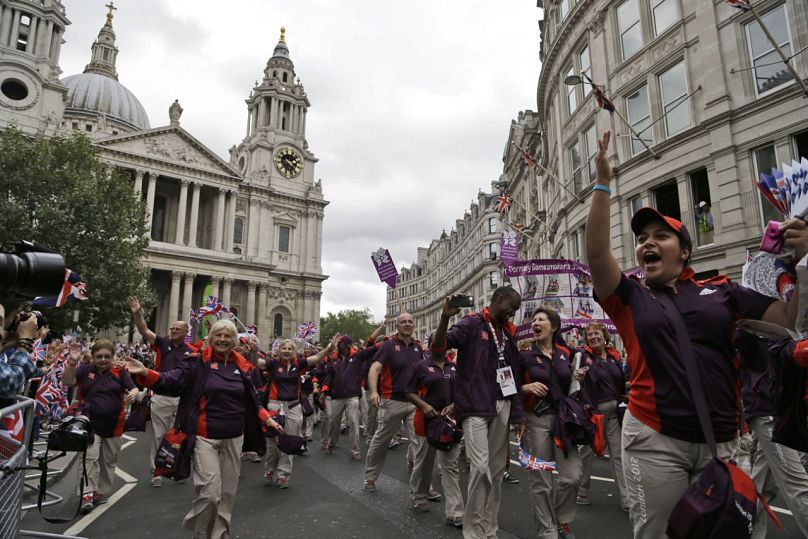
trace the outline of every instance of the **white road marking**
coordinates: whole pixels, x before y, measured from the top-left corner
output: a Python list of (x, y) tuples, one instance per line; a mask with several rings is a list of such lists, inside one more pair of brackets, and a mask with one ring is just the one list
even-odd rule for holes
[(134, 440), (131, 441), (128, 441), (122, 445), (121, 450), (125, 449), (130, 446), (137, 442)]
[(116, 468), (115, 475), (116, 475), (121, 478), (124, 482), (129, 483), (136, 483), (137, 481), (138, 480), (121, 469), (120, 468)]
[(133, 437), (123, 433), (122, 438), (128, 441), (136, 441), (137, 439)]
[(64, 532), (64, 535), (78, 535), (93, 522), (100, 517), (116, 503), (122, 499), (127, 493), (135, 487), (135, 483), (126, 483), (123, 487), (116, 491), (114, 495), (109, 498), (108, 503), (97, 507), (94, 510)]

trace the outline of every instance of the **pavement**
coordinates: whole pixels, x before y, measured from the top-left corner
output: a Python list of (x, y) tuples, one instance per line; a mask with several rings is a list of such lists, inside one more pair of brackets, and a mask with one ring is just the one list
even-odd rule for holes
[[(326, 456), (321, 450), (317, 431), (307, 456), (294, 458), (294, 473), (286, 490), (263, 485), (263, 464), (242, 461), (239, 487), (231, 528), (232, 538), (304, 537), (316, 538), (463, 538), (460, 531), (444, 523), (442, 503), (429, 503), (429, 513), (415, 513), (409, 507), (405, 444), (390, 451), (375, 493), (365, 492), (362, 487), (364, 461), (351, 461), (346, 436), (341, 437), (341, 446)], [(142, 433), (126, 433), (113, 492), (108, 503), (67, 524), (48, 524), (33, 510), (24, 515), (20, 529), (96, 539), (188, 538), (191, 534), (180, 526), (193, 498), (193, 487), (190, 480), (183, 484), (167, 481), (159, 489), (149, 485), (147, 436)], [(608, 461), (595, 459), (589, 506), (579, 506), (573, 529), (577, 538), (631, 538), (629, 516), (620, 510), (616, 486), (612, 480)], [(528, 472), (512, 462), (510, 471), (521, 481), (517, 484), (504, 484), (499, 522), (501, 539), (535, 537), (528, 480)], [(77, 503), (76, 485), (78, 473), (75, 464), (52, 489), (67, 497), (60, 505), (44, 509), (48, 516), (72, 516)], [(778, 539), (800, 538), (801, 534), (787, 511), (779, 509), (778, 514), (786, 531), (769, 534)], [(461, 473), (461, 487), (465, 493), (468, 473)], [(437, 465), (433, 485), (440, 490)]]

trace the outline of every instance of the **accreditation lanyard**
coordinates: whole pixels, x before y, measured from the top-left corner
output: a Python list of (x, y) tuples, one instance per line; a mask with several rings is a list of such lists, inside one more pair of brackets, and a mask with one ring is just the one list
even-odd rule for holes
[(490, 321), (487, 322), (493, 339), (498, 356), (498, 367), (496, 371), (496, 378), (501, 390), (503, 397), (507, 397), (516, 394), (517, 391), (512, 369), (506, 362), (504, 353), (505, 349), (506, 338), (504, 332), (502, 343), (498, 339), (496, 331)]

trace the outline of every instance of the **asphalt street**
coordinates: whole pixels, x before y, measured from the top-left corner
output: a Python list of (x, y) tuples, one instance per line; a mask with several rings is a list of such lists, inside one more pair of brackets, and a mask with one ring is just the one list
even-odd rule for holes
[[(430, 513), (416, 513), (409, 509), (405, 444), (390, 451), (375, 494), (362, 490), (363, 462), (350, 461), (346, 436), (341, 439), (341, 447), (326, 456), (320, 449), (318, 432), (307, 456), (295, 457), (294, 472), (287, 490), (263, 485), (263, 465), (243, 460), (231, 531), (234, 538), (322, 537), (337, 538), (462, 538), (461, 532), (444, 523), (442, 503), (430, 503)], [(21, 529), (93, 538), (155, 538), (166, 539), (191, 537), (180, 525), (194, 497), (191, 481), (182, 484), (166, 481), (161, 489), (149, 486), (146, 434), (134, 433), (125, 440), (113, 494), (109, 503), (67, 524), (49, 525), (34, 510), (25, 515)], [(577, 538), (631, 538), (629, 517), (619, 509), (616, 487), (611, 478), (608, 462), (599, 460), (594, 463), (590, 506), (580, 507), (573, 528)], [(517, 484), (505, 484), (499, 522), (501, 539), (535, 537), (529, 491), (528, 472), (513, 463), (510, 470), (521, 481)], [(53, 489), (69, 497), (61, 505), (45, 509), (48, 516), (71, 516), (78, 498), (74, 493), (78, 471), (70, 470)], [(791, 517), (780, 512), (785, 532), (771, 531), (768, 536), (785, 539), (802, 537)], [(439, 491), (440, 481), (436, 470), (433, 483)], [(462, 473), (463, 491), (468, 473)]]

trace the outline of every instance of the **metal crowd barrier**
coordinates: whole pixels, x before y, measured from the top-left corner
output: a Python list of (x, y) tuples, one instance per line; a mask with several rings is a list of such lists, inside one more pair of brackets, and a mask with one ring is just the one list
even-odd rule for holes
[(21, 518), (22, 494), (25, 477), (24, 471), (17, 469), (28, 464), (28, 444), (31, 438), (33, 424), (34, 406), (34, 400), (23, 397), (15, 397), (15, 403), (0, 410), (0, 419), (11, 417), (18, 412), (23, 412), (24, 435), (22, 443), (12, 438), (4, 429), (0, 434), (0, 538), (11, 538), (16, 536)]

